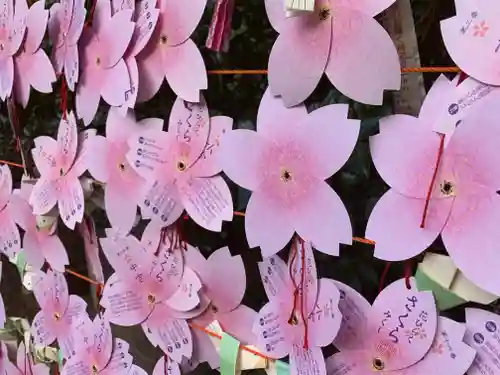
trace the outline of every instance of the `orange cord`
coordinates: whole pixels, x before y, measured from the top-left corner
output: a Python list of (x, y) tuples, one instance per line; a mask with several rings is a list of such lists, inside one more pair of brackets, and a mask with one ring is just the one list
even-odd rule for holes
[[(462, 71), (457, 67), (410, 67), (406, 68), (401, 68), (401, 73), (459, 73)], [(251, 70), (239, 69), (233, 70), (208, 70), (208, 75), (267, 75), (269, 70), (261, 69)]]

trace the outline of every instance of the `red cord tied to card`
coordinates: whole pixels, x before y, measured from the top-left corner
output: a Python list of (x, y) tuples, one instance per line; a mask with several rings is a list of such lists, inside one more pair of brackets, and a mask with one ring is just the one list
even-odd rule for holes
[(216, 0), (216, 4), (214, 6), (213, 16), (210, 24), (208, 37), (206, 43), (206, 47), (217, 52), (227, 52), (229, 45), (229, 41), (231, 33), (231, 25), (234, 8), (234, 0)]

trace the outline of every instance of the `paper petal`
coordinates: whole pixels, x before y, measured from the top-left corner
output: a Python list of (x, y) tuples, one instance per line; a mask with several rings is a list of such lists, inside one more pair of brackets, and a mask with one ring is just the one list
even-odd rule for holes
[(346, 351), (361, 350), (366, 346), (365, 338), (368, 334), (368, 322), (371, 310), (371, 306), (365, 298), (355, 290), (349, 286), (334, 280), (334, 282), (340, 293), (339, 309), (342, 315), (342, 323), (338, 334), (333, 343), (336, 348), (342, 352)]
[(391, 189), (382, 196), (375, 206), (369, 218), (366, 231), (366, 237), (376, 242), (374, 256), (387, 261), (397, 261), (409, 259), (419, 254), (430, 246), (438, 236), (445, 225), (453, 205), (453, 199), (431, 199), (426, 214), (425, 226), (421, 229), (421, 223), (425, 207), (425, 199), (410, 198), (402, 195)]
[(207, 2), (206, 0), (193, 0), (188, 7), (175, 0), (162, 0), (160, 3), (162, 25), (168, 36), (168, 45), (177, 45), (184, 42), (194, 31), (201, 19)]
[(498, 329), (500, 322), (499, 316), (493, 313), (484, 310), (472, 308), (465, 309), (467, 331), (466, 331), (464, 341), (474, 349), (477, 353), (474, 361), (471, 366), (466, 372), (471, 375), (481, 375), (485, 370), (495, 374), (499, 367), (492, 354), (492, 350), (497, 350), (498, 346), (498, 341), (496, 340)]
[(141, 295), (141, 292), (131, 288), (125, 283), (121, 281), (116, 277), (110, 277), (107, 282), (104, 291), (101, 302), (101, 305), (106, 308), (106, 317), (114, 324), (125, 326), (130, 326), (138, 324), (144, 321), (150, 313), (150, 309), (147, 305), (146, 296)]
[(284, 106), (282, 101), (279, 97), (275, 97), (271, 92), (270, 88), (267, 88), (262, 98), (258, 109), (257, 120), (257, 130), (259, 135), (261, 135), (269, 140), (274, 140), (275, 136), (281, 133), (286, 132), (292, 127), (295, 128), (301, 124), (306, 122), (308, 117), (306, 106), (303, 104), (288, 108)]
[(301, 346), (294, 345), (290, 354), (290, 375), (309, 374), (326, 375), (326, 369), (325, 360), (322, 352), (320, 348), (316, 347), (312, 347), (308, 349), (305, 349)]
[(349, 108), (347, 104), (336, 104), (322, 107), (310, 113), (301, 123), (304, 127), (306, 135), (303, 140), (307, 143), (303, 146), (315, 151), (316, 162), (313, 167), (316, 175), (319, 179), (327, 179), (336, 172), (346, 163), (354, 149), (357, 141), (360, 128), (360, 121), (347, 119)]
[(235, 338), (243, 344), (252, 344), (256, 342), (256, 338), (252, 330), (252, 326), (257, 316), (257, 312), (250, 308), (244, 305), (240, 305), (235, 309), (229, 312), (221, 314), (217, 314), (218, 319), (224, 331)]
[(290, 218), (298, 234), (306, 241), (312, 242), (314, 247), (318, 250), (329, 255), (338, 255), (339, 252), (338, 243), (352, 244), (352, 229), (349, 216), (343, 202), (333, 189), (324, 181), (314, 181), (307, 196), (295, 206), (291, 208)]
[(312, 311), (308, 318), (310, 332), (309, 335), (310, 345), (317, 347), (324, 347), (330, 345), (336, 336), (340, 329), (342, 321), (342, 316), (338, 306), (339, 305), (340, 295), (339, 291), (333, 281), (328, 279), (320, 279), (318, 285), (319, 292), (315, 308)]
[(259, 270), (263, 285), (267, 296), (270, 301), (277, 300), (291, 287), (288, 266), (278, 255), (274, 255), (269, 257), (265, 257), (258, 265)]
[[(326, 21), (320, 21), (316, 14), (304, 16), (288, 18), (282, 27), (281, 33), (272, 48), (269, 59), (269, 84), (273, 94), (281, 96), (286, 106), (290, 107), (302, 103), (315, 89), (324, 71), (327, 64), (330, 49), (332, 24), (330, 19)], [(291, 81), (290, 77), (296, 77)]]
[(280, 307), (278, 301), (272, 301), (263, 306), (259, 312), (254, 322), (252, 330), (257, 338), (259, 347), (262, 352), (274, 358), (280, 358), (289, 354), (292, 350), (292, 346), (290, 333), (288, 327), (280, 323), (280, 317), (278, 311)]
[(228, 175), (229, 178), (239, 185), (250, 190), (256, 190), (259, 186), (261, 182), (261, 177), (259, 173), (260, 161), (259, 157), (263, 152), (266, 140), (256, 132), (249, 130), (236, 130), (228, 133), (221, 147), (221, 160), (224, 172)]
[[(332, 36), (332, 45), (329, 62), (326, 67), (326, 75), (335, 87), (345, 95), (357, 101), (368, 104), (377, 105), (382, 104), (384, 90), (399, 90), (401, 83), (401, 77), (399, 59), (396, 49), (389, 35), (381, 25), (371, 17), (364, 14), (347, 8), (338, 7), (334, 9)], [(360, 72), (356, 75), (348, 74), (353, 69)], [(363, 62), (370, 61), (368, 68)]]
[(192, 40), (188, 39), (187, 41), (177, 46), (167, 47), (164, 52), (163, 57), (164, 70), (166, 78), (173, 91), (180, 97), (185, 100), (192, 102), (200, 102), (200, 90), (207, 89), (208, 84), (207, 77), (206, 67), (200, 52)]
[[(469, 195), (457, 196), (448, 222), (442, 233), (443, 241), (454, 263), (466, 277), (483, 289), (496, 295), (500, 295), (498, 273), (495, 266), (495, 262), (487, 260), (495, 259), (497, 246), (494, 240), (496, 229), (495, 223), (500, 217), (500, 196), (495, 192), (479, 195)], [(477, 259), (471, 258), (471, 246), (477, 249)]]
[[(208, 259), (206, 265), (211, 271), (205, 273), (205, 277), (202, 281), (207, 287), (206, 293), (219, 312), (228, 312), (236, 308), (241, 302), (245, 293), (246, 285), (246, 277), (244, 264), (241, 256), (232, 256), (227, 247), (224, 247), (213, 252)], [(227, 288), (227, 280), (231, 280), (232, 284), (230, 289)]]
[(169, 360), (167, 356), (162, 356), (158, 361), (155, 366), (152, 375), (166, 375), (164, 374), (173, 375), (181, 375), (180, 369), (178, 364), (170, 360)]
[(439, 150), (440, 138), (435, 132), (430, 131), (428, 127), (423, 126), (413, 117), (405, 115), (393, 115), (380, 120), (380, 127), (384, 129), (377, 135), (370, 138), (370, 151), (377, 171), (387, 184), (400, 193), (410, 197), (425, 198), (433, 176)]
[[(286, 211), (279, 207), (268, 197), (266, 192), (258, 190), (252, 194), (246, 208), (245, 225), (245, 231), (250, 248), (260, 246), (264, 258), (275, 254), (286, 246), (294, 234), (294, 228), (287, 217)], [(242, 173), (245, 168), (241, 168)]]
[(179, 193), (182, 203), (189, 215), (196, 223), (209, 230), (217, 232), (221, 231), (222, 220), (231, 221), (233, 214), (233, 203), (231, 193), (227, 184), (221, 176), (214, 176), (207, 178), (195, 178), (179, 186)]
[(407, 369), (402, 370), (401, 374), (405, 375), (422, 374), (436, 374), (445, 369), (446, 373), (452, 375), (461, 375), (466, 373), (471, 366), (477, 353), (470, 347), (463, 342), (465, 331), (465, 325), (444, 317), (440, 317), (438, 323), (438, 329), (432, 347), (423, 359)]

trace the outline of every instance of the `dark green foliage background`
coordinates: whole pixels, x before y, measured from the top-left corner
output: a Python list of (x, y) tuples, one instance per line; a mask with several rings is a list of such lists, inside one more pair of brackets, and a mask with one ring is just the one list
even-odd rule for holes
[[(348, 99), (333, 88), (327, 80), (323, 79), (319, 86), (306, 103), (310, 110), (332, 103), (350, 103), (350, 117), (362, 119), (361, 134), (353, 154), (345, 166), (328, 181), (338, 193), (347, 207), (353, 226), (355, 236), (363, 237), (367, 219), (375, 203), (387, 188), (377, 173), (371, 161), (368, 145), (368, 137), (378, 132), (378, 118), (392, 113), (390, 94), (386, 95), (384, 105), (378, 107), (362, 105)], [(204, 49), (204, 45), (212, 12), (210, 3), (202, 22), (193, 37), (202, 52), (208, 69), (266, 69), (270, 50), (277, 35), (268, 22), (264, 6), (264, 0), (237, 0), (229, 53), (215, 53)], [(210, 75), (209, 80), (209, 90), (205, 94), (212, 115), (222, 114), (234, 118), (236, 128), (254, 128), (258, 105), (267, 85), (267, 77), (262, 75), (246, 76), (232, 76)], [(224, 224), (222, 233), (211, 233), (199, 227), (191, 221), (181, 222), (182, 234), (191, 244), (200, 248), (206, 256), (217, 248), (227, 245), (233, 254), (241, 254), (245, 261), (247, 276), (247, 290), (244, 303), (258, 310), (264, 303), (266, 299), (257, 269), (257, 262), (261, 259), (259, 249), (250, 250), (245, 239), (243, 218), (235, 217), (233, 222)], [(371, 300), (377, 295), (380, 276), (386, 263), (373, 259), (371, 245), (355, 244), (341, 248), (341, 257), (331, 257), (315, 252), (320, 277), (331, 277), (349, 284)], [(440, 38), (439, 21), (454, 14), (453, 0), (411, 0), (413, 9), (421, 56), (422, 66), (453, 66)], [(55, 135), (60, 116), (59, 81), (54, 87), (55, 94), (47, 95), (32, 92), (28, 107), (24, 109), (18, 108), (22, 130), (23, 149), (29, 150), (32, 146), (34, 137), (41, 135)], [(38, 310), (32, 300), (20, 297), (20, 281), (14, 267), (4, 262), (4, 277), (2, 281), (2, 289), (9, 316), (32, 316)], [(165, 82), (159, 93), (151, 101), (137, 106), (136, 113), (138, 118), (157, 117), (167, 119), (175, 97)], [(8, 121), (6, 105), (2, 105), (0, 113), (0, 158), (20, 162)], [(86, 273), (81, 240), (77, 234), (61, 229), (60, 233), (70, 255), (72, 268), (81, 272)], [(244, 211), (249, 193), (230, 183), (237, 211)], [(103, 133), (108, 107), (101, 102), (99, 113), (91, 125)], [(77, 293), (84, 296), (89, 294), (88, 285), (68, 275), (72, 293)], [(394, 263), (391, 267), (386, 283), (403, 276), (403, 264)], [(98, 235), (103, 236), (105, 227), (109, 225), (103, 212), (97, 212), (94, 216), (98, 224)], [(151, 355), (149, 348), (137, 351), (138, 357), (158, 358), (159, 354)], [(456, 308), (451, 313), (456, 319), (462, 319), (463, 308)], [(437, 75), (425, 75), (426, 88), (430, 87)], [(15, 182), (20, 180), (22, 170), (14, 169)], [(438, 240), (431, 250), (444, 251)], [(73, 98), (69, 97), (69, 107), (73, 108)], [(145, 366), (152, 361), (142, 358)], [(411, 261), (414, 268), (418, 259)], [(326, 348), (327, 353), (331, 353), (332, 348)], [(112, 272), (108, 266), (107, 275)]]

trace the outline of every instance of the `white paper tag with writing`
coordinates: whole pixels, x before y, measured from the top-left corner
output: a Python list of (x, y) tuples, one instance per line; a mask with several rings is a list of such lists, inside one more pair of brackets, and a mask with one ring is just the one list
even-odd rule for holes
[(285, 8), (286, 10), (295, 11), (301, 11), (312, 12), (314, 11), (315, 1), (313, 0), (285, 0)]

